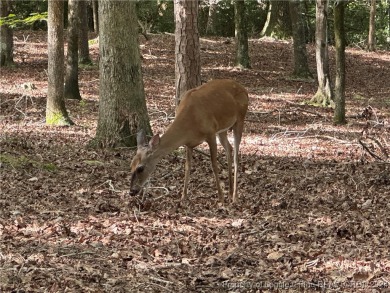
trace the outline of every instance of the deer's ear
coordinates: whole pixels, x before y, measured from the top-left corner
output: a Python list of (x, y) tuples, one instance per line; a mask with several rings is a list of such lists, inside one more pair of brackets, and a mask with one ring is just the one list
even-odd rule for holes
[(153, 151), (160, 143), (160, 138), (159, 134), (157, 134), (153, 136), (149, 142), (149, 146)]
[(148, 142), (147, 143), (147, 138), (144, 130), (141, 129), (138, 133), (137, 136), (137, 147), (140, 148), (146, 146)]

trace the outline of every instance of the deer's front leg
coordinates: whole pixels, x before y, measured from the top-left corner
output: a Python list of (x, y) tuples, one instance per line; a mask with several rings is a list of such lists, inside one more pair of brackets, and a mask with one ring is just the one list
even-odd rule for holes
[(207, 141), (209, 145), (212, 167), (216, 182), (216, 186), (218, 191), (219, 201), (222, 203), (224, 203), (224, 196), (222, 190), (220, 186), (219, 175), (219, 170), (217, 162), (217, 148), (216, 137), (214, 136)]
[(192, 156), (193, 149), (189, 147), (186, 147), (186, 154), (185, 169), (184, 186), (181, 200), (182, 202), (186, 200), (187, 198), (187, 190), (189, 181), (190, 173), (191, 166)]

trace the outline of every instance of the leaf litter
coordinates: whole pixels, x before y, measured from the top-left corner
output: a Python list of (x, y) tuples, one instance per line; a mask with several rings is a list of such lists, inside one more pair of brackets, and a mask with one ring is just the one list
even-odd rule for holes
[[(202, 43), (203, 79), (220, 78), (234, 78), (248, 88), (251, 102), (241, 146), (239, 185), (240, 201), (235, 205), (218, 203), (207, 147), (202, 144), (195, 153), (189, 189), (189, 201), (179, 206), (184, 172), (184, 151), (180, 148), (161, 161), (143, 196), (129, 197), (129, 164), (135, 149), (95, 150), (86, 148), (86, 144), (94, 135), (97, 122), (98, 76), (97, 66), (82, 68), (80, 74), (80, 87), (84, 101), (67, 101), (67, 106), (76, 126), (68, 128), (44, 126), (46, 89), (44, 33), (30, 32), (30, 43), (15, 41), (17, 67), (1, 70), (1, 130), (0, 265), (0, 292), (269, 292), (273, 291), (306, 292), (331, 290), (346, 292), (383, 292), (390, 287), (390, 255), (389, 251), (390, 223), (389, 121), (390, 113), (389, 87), (385, 88), (390, 76), (390, 66), (371, 66), (370, 58), (376, 58), (382, 64), (389, 64), (390, 58), (387, 52), (365, 53), (352, 49), (347, 49), (347, 109), (348, 125), (335, 127), (332, 122), (332, 111), (300, 104), (316, 91), (316, 83), (293, 80), (287, 76), (292, 70), (291, 43), (251, 40), (250, 50), (253, 69), (241, 71), (234, 68), (234, 44), (218, 38)], [(148, 107), (154, 132), (162, 134), (174, 117), (174, 41), (171, 35), (156, 35), (146, 42), (142, 39), (143, 68)], [(225, 156), (220, 147), (221, 176), (226, 194), (228, 189)], [(313, 46), (308, 46), (311, 68), (315, 68)], [(97, 63), (98, 45), (91, 45), (91, 55)]]

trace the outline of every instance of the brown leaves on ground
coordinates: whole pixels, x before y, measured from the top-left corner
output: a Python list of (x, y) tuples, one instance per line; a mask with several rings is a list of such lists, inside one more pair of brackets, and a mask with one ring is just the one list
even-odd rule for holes
[[(293, 80), (287, 75), (292, 71), (291, 44), (279, 42), (250, 41), (252, 70), (240, 71), (234, 68), (234, 44), (226, 44), (221, 38), (202, 42), (203, 79), (220, 78), (234, 78), (248, 88), (251, 102), (242, 143), (239, 183), (240, 199), (238, 204), (221, 206), (218, 202), (206, 146), (201, 145), (195, 155), (189, 190), (189, 202), (179, 207), (180, 195), (183, 184), (184, 156), (181, 148), (162, 160), (144, 195), (137, 197), (129, 197), (129, 161), (134, 153), (133, 149), (93, 150), (84, 147), (94, 135), (97, 118), (98, 73), (96, 65), (81, 69), (80, 86), (84, 101), (67, 101), (67, 106), (77, 126), (66, 128), (44, 126), (46, 88), (44, 36), (35, 32), (23, 32), (31, 36), (27, 39), (17, 32), (16, 53), (17, 67), (1, 70), (1, 130), (0, 265), (0, 292), (269, 292), (279, 290), (294, 292), (308, 291), (379, 292), (390, 285), (390, 257), (389, 248), (390, 226), (389, 205), (390, 187), (389, 156), (390, 58), (387, 52), (367, 53), (351, 49), (347, 50), (347, 95), (348, 123), (345, 127), (332, 125), (332, 110), (313, 108), (300, 103), (315, 93), (316, 83)], [(155, 133), (163, 133), (174, 113), (174, 45), (172, 36), (157, 35), (142, 46), (144, 74), (149, 111)], [(225, 156), (220, 150), (221, 176), (226, 194), (228, 189)], [(315, 69), (313, 48), (309, 47), (311, 67)], [(96, 63), (97, 57), (97, 44), (90, 49)]]

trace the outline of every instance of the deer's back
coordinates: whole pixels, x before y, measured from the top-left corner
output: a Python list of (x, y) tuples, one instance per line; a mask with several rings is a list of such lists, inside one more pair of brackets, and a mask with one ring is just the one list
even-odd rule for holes
[(225, 80), (213, 80), (203, 85), (189, 91), (185, 94), (178, 107), (175, 122), (182, 127), (188, 128), (188, 131), (196, 131), (200, 135), (214, 135), (219, 132), (226, 130), (233, 126), (237, 120), (244, 119), (248, 105), (248, 94), (245, 88), (233, 80), (223, 79)]

